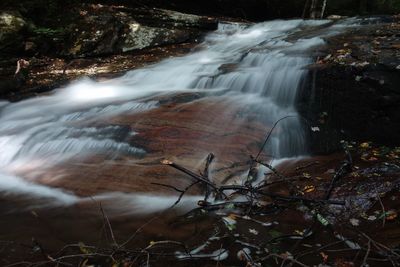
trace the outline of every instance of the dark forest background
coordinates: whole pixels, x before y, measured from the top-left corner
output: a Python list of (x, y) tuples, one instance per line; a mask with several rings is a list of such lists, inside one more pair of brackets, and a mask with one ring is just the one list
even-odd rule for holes
[[(159, 0), (101, 0), (97, 1), (93, 0), (83, 1), (72, 0), (68, 1), (62, 0), (22, 0), (18, 1), (12, 0), (3, 0), (0, 4), (1, 10), (17, 10), (25, 16), (31, 18), (35, 24), (45, 24), (57, 17), (63, 17), (63, 11), (67, 11), (84, 3), (97, 3), (117, 5), (123, 5), (131, 7), (143, 7), (151, 8), (155, 7), (164, 8), (195, 14), (208, 15), (238, 17), (255, 21), (259, 21), (277, 18), (286, 18), (301, 17), (306, 0), (199, 0), (173, 0), (169, 1)], [(326, 14), (335, 14), (351, 16), (360, 15), (396, 14), (400, 12), (400, 0), (328, 0), (327, 5)]]

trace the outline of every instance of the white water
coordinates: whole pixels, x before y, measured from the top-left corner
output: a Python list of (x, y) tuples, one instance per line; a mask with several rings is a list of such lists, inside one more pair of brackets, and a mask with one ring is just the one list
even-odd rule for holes
[[(293, 20), (267, 22), (248, 27), (232, 24), (224, 24), (215, 32), (208, 35), (197, 51), (186, 56), (167, 60), (147, 68), (132, 71), (120, 78), (100, 83), (85, 79), (76, 82), (49, 95), (14, 103), (0, 102), (0, 190), (4, 193), (38, 194), (67, 204), (75, 201), (75, 196), (57, 192), (49, 193), (53, 189), (23, 181), (18, 175), (27, 170), (33, 170), (38, 173), (45, 172), (47, 168), (76, 157), (83, 157), (101, 153), (111, 156), (121, 154), (134, 156), (146, 153), (140, 148), (132, 146), (126, 141), (135, 134), (134, 129), (126, 129), (117, 125), (95, 126), (95, 122), (103, 118), (157, 108), (158, 104), (152, 97), (176, 92), (197, 91), (205, 92), (210, 95), (217, 95), (228, 102), (253, 109), (269, 127), (280, 118), (290, 115), (298, 116), (294, 106), (298, 90), (301, 86), (307, 72), (306, 67), (313, 61), (310, 51), (324, 42), (320, 35), (288, 41), (287, 37), (304, 29), (311, 29), (321, 27), (330, 21), (311, 21)], [(276, 158), (306, 154), (305, 132), (299, 117), (294, 117), (281, 122), (275, 133), (271, 137), (266, 150)], [(339, 27), (334, 26), (325, 30), (325, 35), (338, 31)]]

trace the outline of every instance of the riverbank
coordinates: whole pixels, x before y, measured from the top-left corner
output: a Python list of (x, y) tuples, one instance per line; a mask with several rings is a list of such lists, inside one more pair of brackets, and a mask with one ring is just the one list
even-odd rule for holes
[(1, 76), (4, 88), (2, 98), (13, 102), (50, 92), (55, 89), (65, 86), (72, 81), (85, 77), (90, 77), (91, 79), (99, 81), (114, 78), (122, 75), (131, 70), (151, 65), (167, 58), (184, 55), (190, 52), (198, 43), (194, 41), (177, 44), (169, 45), (141, 50), (133, 53), (120, 54), (102, 57), (74, 59), (69, 60), (62, 58), (51, 58), (47, 57), (37, 58), (26, 58), (30, 63), (28, 76), (26, 81), (22, 85), (17, 85), (15, 77), (13, 73), (16, 67), (17, 58), (9, 59), (9, 66), (3, 69), (3, 75)]
[(129, 8), (121, 6), (86, 4), (79, 4), (68, 10), (63, 18), (50, 20), (46, 26), (38, 25), (29, 17), (23, 16), (18, 10), (4, 10), (0, 15), (0, 27), (4, 33), (0, 40), (1, 53), (0, 58), (0, 97), (14, 101), (48, 91), (64, 85), (72, 80), (87, 76), (97, 79), (114, 77), (134, 68), (142, 67), (172, 56), (177, 56), (187, 53), (198, 43), (206, 32), (217, 29), (217, 18), (192, 15), (163, 9)]

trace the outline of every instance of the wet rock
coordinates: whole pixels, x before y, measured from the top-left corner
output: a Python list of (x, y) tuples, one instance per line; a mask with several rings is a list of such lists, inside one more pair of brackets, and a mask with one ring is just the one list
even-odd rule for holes
[(183, 13), (171, 10), (152, 8), (154, 9), (146, 9), (136, 8), (134, 9), (126, 9), (129, 13), (134, 14), (135, 19), (142, 24), (155, 27), (159, 27), (162, 26), (168, 28), (196, 28), (204, 30), (214, 30), (216, 27), (216, 20), (213, 18)]
[(327, 18), (327, 19), (332, 20), (338, 20), (347, 18), (347, 16), (335, 15), (329, 15)]
[(400, 70), (396, 68), (400, 63), (400, 54), (394, 46), (400, 42), (399, 36), (392, 34), (400, 28), (399, 20), (390, 24), (380, 23), (379, 19), (377, 24), (353, 29), (349, 33), (330, 39), (327, 48), (326, 55), (330, 55), (318, 63), (319, 67), (312, 70), (309, 75), (308, 84), (300, 95), (299, 100), (299, 109), (303, 116), (307, 118), (313, 126), (319, 127), (320, 131), (311, 133), (312, 151), (319, 153), (326, 153), (339, 149), (340, 139), (363, 141), (370, 140), (383, 145), (392, 146), (399, 145), (398, 135), (400, 128)]
[(171, 11), (159, 9), (148, 9), (100, 6), (87, 6), (87, 12), (81, 13), (81, 16), (69, 30), (69, 40), (62, 54), (69, 57), (79, 57), (115, 54), (152, 47), (185, 42), (190, 39), (198, 37), (201, 33), (207, 30), (215, 29), (217, 25), (216, 21), (208, 18)]
[(63, 52), (63, 54), (71, 57), (80, 56), (78, 57), (86, 56), (90, 56), (102, 54), (108, 54), (113, 52), (116, 43), (123, 26), (122, 22), (117, 19), (110, 14), (105, 13), (103, 14), (96, 14), (84, 16), (81, 21), (78, 21), (76, 25), (72, 25), (70, 29), (71, 32), (70, 37), (69, 44)]
[(389, 175), (392, 174), (396, 174), (400, 173), (400, 166), (397, 165), (392, 163), (383, 163), (372, 167), (363, 169), (363, 170), (359, 172), (363, 175), (376, 174), (385, 174)]
[[(118, 136), (128, 141), (131, 146), (143, 149), (146, 153), (144, 157), (133, 159), (130, 155), (109, 159), (104, 154), (63, 164), (49, 170), (37, 177), (38, 182), (67, 189), (81, 195), (97, 194), (113, 191), (136, 192), (172, 192), (167, 189), (151, 183), (164, 183), (180, 185), (185, 184), (189, 181), (187, 177), (174, 170), (160, 164), (161, 159), (168, 159), (186, 167), (201, 168), (205, 158), (210, 152), (214, 153), (218, 159), (213, 165), (213, 181), (219, 182), (233, 175), (239, 177), (249, 166), (249, 156), (258, 153), (260, 142), (265, 134), (265, 126), (259, 122), (235, 118), (237, 111), (243, 107), (238, 106), (233, 108), (227, 103), (223, 103), (216, 98), (201, 98), (199, 94), (178, 94), (165, 99), (160, 99), (162, 106), (140, 113), (123, 115), (97, 122), (91, 127), (102, 127), (106, 125), (117, 125), (122, 128)], [(130, 130), (138, 133), (131, 136), (126, 135)], [(83, 172), (88, 179), (80, 179)], [(171, 103), (170, 100), (178, 100), (179, 103)], [(101, 175), (96, 174), (99, 169), (101, 165)], [(89, 188), (85, 184), (92, 184)]]
[(155, 46), (176, 43), (180, 43), (185, 41), (189, 39), (189, 35), (187, 32), (180, 30), (143, 26), (137, 23), (131, 23), (129, 26), (129, 32), (125, 35), (126, 37), (119, 48), (124, 52), (129, 52), (127, 51), (142, 49)]

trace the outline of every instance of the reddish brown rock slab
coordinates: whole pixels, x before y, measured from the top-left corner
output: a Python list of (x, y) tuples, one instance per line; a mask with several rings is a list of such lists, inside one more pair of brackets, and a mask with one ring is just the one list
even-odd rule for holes
[(116, 118), (113, 122), (121, 123), (125, 124), (131, 122), (131, 127), (136, 130), (139, 134), (133, 138), (132, 142), (152, 153), (160, 153), (165, 157), (176, 157), (181, 160), (191, 159), (198, 160), (206, 157), (208, 153), (213, 152), (216, 156), (216, 161), (221, 162), (233, 162), (242, 161), (247, 158), (252, 154), (257, 153), (263, 138), (268, 129), (268, 127), (254, 121), (250, 121), (245, 118), (241, 118), (237, 116), (243, 107), (234, 102), (222, 101), (217, 98), (207, 98), (193, 102), (175, 105), (174, 104), (149, 111), (143, 114), (136, 114), (130, 117), (124, 117)]
[(243, 106), (216, 98), (206, 98), (189, 103), (171, 104), (141, 113), (116, 117), (100, 123), (114, 124), (129, 126), (132, 130), (139, 133), (129, 140), (133, 146), (142, 148), (148, 152), (142, 159), (128, 156), (121, 156), (112, 160), (100, 155), (83, 160), (76, 159), (60, 164), (34, 179), (39, 182), (72, 191), (77, 194), (85, 196), (113, 191), (130, 192), (150, 192), (159, 191), (171, 193), (171, 189), (163, 188), (153, 183), (160, 183), (183, 187), (189, 184), (192, 179), (186, 175), (159, 163), (164, 159), (169, 159), (195, 172), (204, 170), (204, 161), (209, 153), (214, 153), (216, 158), (211, 168), (214, 172), (212, 177), (218, 182), (223, 180), (229, 175), (239, 175), (248, 169), (249, 156), (257, 154), (268, 128), (259, 122), (237, 117), (238, 113)]

